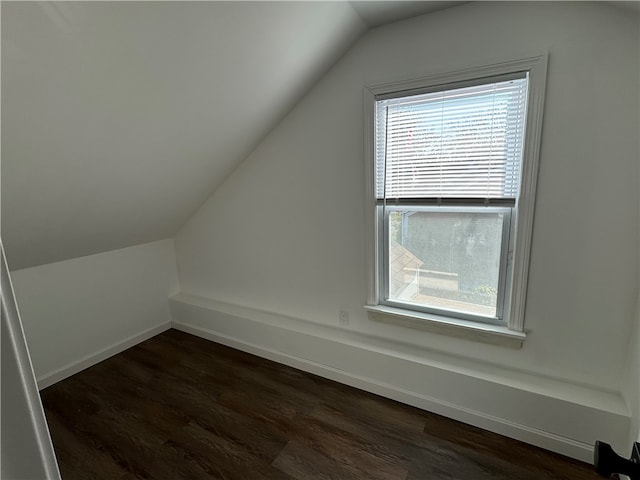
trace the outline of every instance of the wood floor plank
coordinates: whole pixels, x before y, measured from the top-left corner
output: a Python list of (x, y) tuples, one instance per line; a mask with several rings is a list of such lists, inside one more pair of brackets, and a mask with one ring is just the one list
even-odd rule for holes
[(41, 395), (64, 480), (203, 479), (238, 480), (429, 480), (597, 480), (591, 466), (497, 435), (272, 362), (171, 329), (128, 350), (42, 391)]
[(216, 396), (210, 390), (208, 383), (199, 383), (190, 378), (177, 377), (174, 370), (163, 374), (151, 385), (138, 386), (128, 383), (119, 382), (117, 378), (98, 372), (91, 381), (99, 386), (93, 387), (87, 384), (87, 388), (97, 388), (106, 396), (110, 395), (118, 407), (129, 410), (129, 414), (141, 419), (152, 419), (155, 424), (164, 426), (175, 432), (188, 425), (191, 427), (195, 425), (205, 430), (218, 441), (224, 442), (229, 441), (244, 448), (249, 455), (255, 455), (270, 463), (275, 458), (287, 441), (285, 437), (267, 426), (244, 415), (240, 415), (216, 401)]
[[(373, 471), (364, 471), (347, 463), (337, 462), (317, 451), (295, 441), (290, 441), (273, 463), (274, 466), (288, 473), (297, 480), (335, 480), (354, 479), (369, 480), (373, 478), (380, 478), (380, 473)], [(393, 474), (385, 474), (384, 478), (391, 480), (404, 480), (407, 474), (406, 470), (400, 470)]]
[(274, 467), (270, 464), (253, 455), (239, 444), (223, 437), (217, 436), (212, 436), (210, 431), (197, 424), (190, 424), (184, 431), (186, 442), (191, 438), (198, 440), (199, 444), (206, 448), (199, 451), (199, 457), (214, 464), (227, 480), (235, 479), (244, 480), (249, 478), (259, 480), (293, 480), (288, 474)]
[(66, 480), (90, 480), (104, 478), (122, 478), (128, 474), (127, 470), (122, 467), (109, 455), (80, 437), (74, 432), (69, 430), (65, 424), (57, 418), (56, 414), (48, 413), (48, 421), (52, 428), (58, 448), (56, 452), (61, 469), (61, 475)]
[(380, 455), (381, 451), (378, 447), (367, 439), (359, 438), (345, 431), (308, 417), (300, 420), (296, 427), (291, 429), (291, 436), (300, 443), (330, 459), (335, 463), (345, 466), (354, 472), (358, 472), (357, 477), (367, 478), (371, 480), (379, 480), (405, 478), (407, 471), (404, 465), (394, 461), (395, 459), (384, 455)]

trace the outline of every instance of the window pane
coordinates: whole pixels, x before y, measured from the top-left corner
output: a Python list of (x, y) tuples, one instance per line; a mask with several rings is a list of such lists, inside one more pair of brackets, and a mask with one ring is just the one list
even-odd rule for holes
[(396, 302), (409, 303), (433, 309), (458, 311), (473, 315), (496, 317), (500, 274), (501, 246), (505, 213), (485, 209), (481, 212), (426, 211), (415, 209), (394, 209), (389, 213), (388, 228), (388, 300)]

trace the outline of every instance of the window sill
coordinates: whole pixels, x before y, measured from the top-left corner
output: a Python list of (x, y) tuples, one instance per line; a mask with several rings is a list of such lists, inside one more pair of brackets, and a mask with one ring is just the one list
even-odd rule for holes
[(507, 327), (480, 323), (444, 317), (379, 305), (375, 306), (365, 305), (365, 309), (368, 313), (369, 318), (373, 320), (431, 332), (475, 341), (517, 349), (521, 349), (527, 333), (511, 330)]

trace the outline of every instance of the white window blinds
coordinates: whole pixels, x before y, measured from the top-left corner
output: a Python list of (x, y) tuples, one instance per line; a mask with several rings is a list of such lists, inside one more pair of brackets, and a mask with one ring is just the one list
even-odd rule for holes
[(376, 101), (376, 194), (378, 199), (491, 199), (501, 199), (514, 202), (518, 193), (525, 127), (528, 77), (525, 72), (515, 78), (491, 80), (469, 86), (455, 87)]

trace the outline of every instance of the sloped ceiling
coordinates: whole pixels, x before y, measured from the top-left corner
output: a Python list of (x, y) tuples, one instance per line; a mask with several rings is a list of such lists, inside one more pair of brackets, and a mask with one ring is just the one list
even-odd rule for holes
[(171, 237), (303, 94), (368, 27), (447, 6), (453, 2), (193, 2), (2, 2), (2, 235), (11, 269), (19, 269)]
[(389, 1), (375, 0), (358, 0), (350, 2), (352, 6), (369, 27), (373, 27), (415, 16), (440, 10), (463, 3), (468, 3), (465, 1), (411, 1), (393, 0)]

